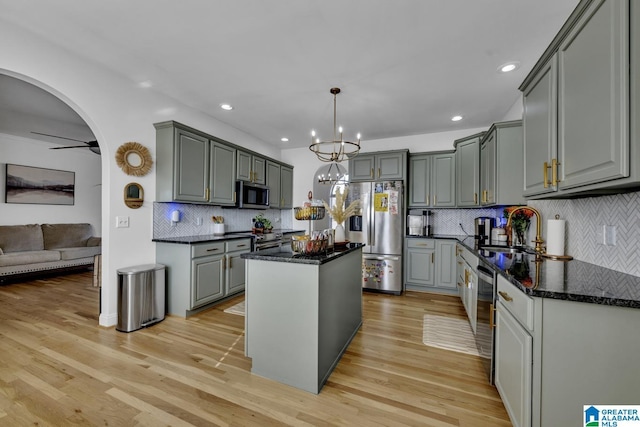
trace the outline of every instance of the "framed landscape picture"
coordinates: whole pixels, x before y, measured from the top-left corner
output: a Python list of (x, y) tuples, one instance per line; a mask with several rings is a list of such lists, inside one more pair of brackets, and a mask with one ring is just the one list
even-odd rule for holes
[(5, 203), (30, 204), (74, 205), (75, 172), (73, 172), (27, 166), (10, 164), (6, 164), (6, 176)]

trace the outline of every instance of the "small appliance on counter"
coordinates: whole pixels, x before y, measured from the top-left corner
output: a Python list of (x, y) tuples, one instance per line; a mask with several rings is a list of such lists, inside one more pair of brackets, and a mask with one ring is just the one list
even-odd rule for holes
[(432, 211), (428, 210), (410, 209), (407, 218), (407, 235), (412, 236), (431, 236), (432, 232), (431, 219)]
[(485, 245), (489, 245), (491, 240), (491, 235), (493, 227), (495, 222), (493, 218), (489, 217), (476, 217), (474, 223), (474, 236), (478, 247)]

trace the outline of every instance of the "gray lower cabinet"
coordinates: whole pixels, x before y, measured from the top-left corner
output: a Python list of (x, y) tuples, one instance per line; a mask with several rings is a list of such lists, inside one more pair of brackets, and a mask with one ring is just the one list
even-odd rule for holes
[(523, 161), (523, 147), (522, 120), (494, 123), (483, 138), (480, 144), (480, 202), (481, 206), (524, 204), (523, 191), (523, 176), (520, 167)]
[(425, 154), (411, 154), (409, 158), (409, 201), (408, 205), (410, 208), (433, 207), (455, 207), (456, 202), (455, 197), (456, 166), (455, 161), (455, 153), (451, 151)]
[(398, 150), (394, 151), (360, 154), (349, 160), (349, 178), (350, 182), (365, 181), (394, 180), (404, 180), (406, 177), (406, 169), (408, 150)]
[(471, 207), (480, 206), (479, 190), (480, 188), (480, 141), (486, 133), (482, 132), (454, 141), (454, 145), (456, 149), (456, 206), (461, 207)]
[(196, 310), (234, 294), (244, 290), (245, 278), (245, 262), (239, 257), (244, 253), (251, 252), (251, 238), (241, 239), (191, 244), (184, 244), (160, 242), (156, 243), (156, 258), (158, 262), (167, 265), (168, 274), (167, 293), (168, 310), (169, 314), (185, 317)]
[(513, 425), (538, 427), (578, 425), (584, 415), (583, 406), (603, 402), (616, 402), (610, 404), (631, 405), (640, 401), (640, 372), (635, 355), (640, 354), (640, 340), (630, 338), (637, 337), (637, 326), (640, 322), (640, 309), (593, 303), (534, 297), (529, 296), (502, 276), (498, 276), (497, 288), (495, 344), (495, 383)]
[(457, 292), (456, 285), (456, 241), (443, 239), (415, 238), (407, 238), (405, 242), (405, 270), (404, 274), (406, 289), (410, 290), (429, 291), (453, 294)]
[(581, 2), (522, 85), (524, 104), (524, 196), (529, 198), (544, 197), (563, 197), (584, 193), (596, 193), (613, 189), (637, 186), (640, 181), (640, 167), (637, 154), (640, 147), (638, 136), (640, 125), (637, 116), (629, 114), (640, 99), (640, 93), (637, 89), (640, 60), (638, 52), (640, 45), (640, 10), (629, 6), (635, 3), (628, 0), (593, 0)]

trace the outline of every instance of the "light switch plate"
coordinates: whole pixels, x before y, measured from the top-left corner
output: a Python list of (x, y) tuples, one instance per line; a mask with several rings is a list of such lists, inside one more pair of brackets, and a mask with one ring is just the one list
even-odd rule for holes
[(129, 226), (129, 217), (127, 216), (117, 216), (116, 219), (116, 228), (128, 228)]

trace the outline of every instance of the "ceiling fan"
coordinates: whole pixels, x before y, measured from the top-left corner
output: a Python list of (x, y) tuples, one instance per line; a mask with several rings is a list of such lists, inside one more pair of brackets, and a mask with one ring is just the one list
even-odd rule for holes
[(101, 153), (100, 148), (97, 141), (84, 141), (76, 139), (43, 133), (37, 132), (32, 131), (31, 133), (52, 137), (63, 139), (80, 142), (84, 143), (85, 145), (53, 147), (49, 149), (58, 149), (79, 148), (88, 148), (94, 153), (100, 155)]

